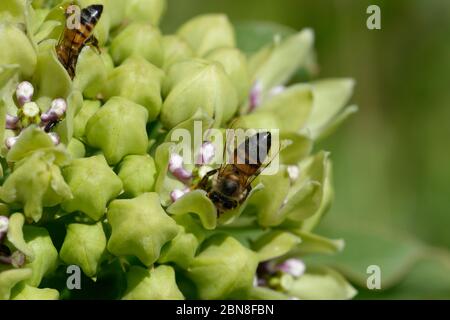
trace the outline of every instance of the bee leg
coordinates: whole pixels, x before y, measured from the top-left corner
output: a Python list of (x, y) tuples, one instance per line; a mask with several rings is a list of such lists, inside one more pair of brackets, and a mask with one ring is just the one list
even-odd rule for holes
[(95, 50), (98, 54), (102, 54), (101, 53), (99, 46), (98, 41), (96, 37), (92, 35), (86, 40), (85, 45), (87, 45), (95, 49)]
[(252, 190), (251, 184), (250, 186), (249, 184), (246, 188), (246, 191), (245, 196), (242, 197), (239, 201), (239, 205), (242, 205), (245, 201)]
[(201, 189), (206, 191), (207, 185), (210, 177), (218, 172), (218, 169), (214, 169), (205, 174), (202, 179), (198, 184), (193, 187), (193, 189)]

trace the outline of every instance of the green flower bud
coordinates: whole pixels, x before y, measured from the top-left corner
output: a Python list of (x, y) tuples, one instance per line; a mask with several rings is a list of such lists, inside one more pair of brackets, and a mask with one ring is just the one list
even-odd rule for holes
[(101, 103), (98, 101), (94, 101), (84, 100), (82, 107), (80, 111), (76, 116), (74, 120), (74, 134), (73, 132), (74, 137), (79, 138), (83, 138), (85, 134), (85, 129), (88, 122), (91, 117), (100, 109)]
[(179, 228), (180, 230), (177, 236), (162, 248), (160, 256), (158, 260), (159, 263), (168, 263), (172, 262), (184, 269), (187, 269), (193, 260), (199, 245), (199, 241), (195, 235), (191, 233), (187, 233), (184, 227), (180, 226)]
[(37, 56), (32, 44), (23, 31), (13, 25), (5, 24), (0, 24), (0, 41), (2, 48), (0, 52), (0, 65), (17, 65), (20, 69), (20, 74), (25, 78), (29, 78), (34, 74), (37, 62)]
[(275, 43), (269, 48), (264, 48), (261, 53), (257, 54), (250, 62), (254, 82), (258, 82), (261, 86), (261, 90), (264, 94), (276, 86), (285, 84), (301, 66), (305, 64), (311, 52), (314, 39), (314, 35), (311, 29), (306, 29), (296, 34), (288, 37), (279, 43)]
[(248, 99), (248, 95), (250, 90), (250, 77), (248, 69), (247, 62), (245, 55), (237, 49), (233, 48), (219, 48), (209, 53), (205, 58), (214, 61), (221, 63), (234, 85), (238, 94), (239, 100), (239, 104), (244, 103)]
[(109, 164), (117, 164), (124, 156), (132, 154), (141, 155), (146, 153), (148, 142), (146, 127), (148, 113), (145, 108), (124, 98), (118, 97), (113, 97), (91, 117), (86, 126), (86, 134), (88, 145), (100, 148), (103, 152)]
[(163, 69), (167, 71), (169, 67), (176, 63), (193, 57), (193, 51), (186, 42), (177, 36), (173, 35), (163, 36), (162, 41), (164, 60)]
[(253, 281), (258, 263), (258, 259), (255, 253), (244, 247), (236, 240), (232, 237), (216, 236), (207, 241), (208, 245), (193, 261), (188, 271), (188, 276), (195, 283), (198, 293), (200, 299), (205, 299), (209, 300), (216, 299), (241, 298), (246, 296), (253, 285)]
[(164, 72), (140, 57), (133, 57), (128, 59), (120, 66), (116, 68), (109, 74), (104, 93), (106, 99), (116, 96), (121, 96), (145, 107), (148, 112), (148, 122), (152, 121), (156, 119), (160, 112), (162, 104), (161, 91), (161, 83), (164, 76)]
[(54, 272), (56, 269), (58, 262), (58, 253), (52, 242), (48, 232), (45, 228), (30, 226), (24, 226), (24, 238), (28, 245), (33, 251), (34, 258), (32, 262), (29, 263), (24, 267), (32, 269), (32, 274), (30, 278), (25, 281), (29, 286), (38, 287), (44, 277)]
[(98, 155), (89, 158), (77, 159), (72, 162), (69, 166), (63, 169), (63, 174), (73, 193), (73, 198), (64, 202), (62, 205), (63, 209), (68, 212), (81, 211), (87, 215), (93, 220), (98, 221), (105, 213), (107, 203), (119, 195), (122, 190), (122, 182), (108, 165), (103, 155)]
[(128, 288), (122, 300), (183, 300), (184, 298), (183, 294), (179, 290), (175, 281), (175, 271), (169, 266), (162, 265), (150, 270), (135, 266), (131, 267), (127, 274), (127, 278)]
[(167, 4), (167, 0), (130, 0), (127, 2), (125, 18), (131, 21), (135, 21), (150, 22), (153, 26), (158, 26), (162, 16), (166, 10)]
[(35, 220), (35, 222), (39, 221), (42, 215), (42, 208), (54, 206), (72, 197), (70, 189), (62, 177), (59, 167), (54, 164), (55, 158), (54, 153), (41, 151), (33, 154), (17, 163), (13, 172), (4, 183), (0, 190), (0, 198), (7, 203), (18, 203), (23, 204), (25, 216), (29, 219)]
[[(167, 80), (172, 86), (169, 94), (164, 102), (161, 112), (161, 122), (168, 128), (172, 128), (180, 123), (189, 119), (200, 109), (209, 116), (214, 118), (217, 124), (223, 124), (230, 120), (237, 111), (238, 103), (238, 97), (232, 82), (225, 72), (222, 66), (217, 63), (212, 63), (202, 60), (191, 60), (191, 62), (183, 62), (173, 65), (169, 74)], [(179, 74), (173, 77), (176, 70), (182, 71), (186, 70), (186, 74)], [(197, 70), (188, 74), (187, 71)]]
[(106, 249), (106, 244), (107, 240), (103, 230), (101, 222), (99, 222), (93, 225), (79, 224), (70, 224), (67, 228), (67, 233), (60, 252), (61, 259), (68, 265), (78, 265), (88, 277), (94, 277), (97, 273), (101, 260), (102, 256)]
[(69, 143), (67, 147), (67, 150), (70, 154), (73, 159), (77, 159), (82, 158), (84, 157), (86, 153), (86, 149), (84, 145), (80, 140), (73, 138)]
[(146, 60), (159, 67), (163, 66), (163, 58), (162, 39), (159, 30), (147, 23), (133, 23), (128, 26), (112, 41), (110, 49), (111, 55), (116, 65), (120, 64), (128, 58), (134, 55), (140, 56), (146, 59)]
[(112, 228), (112, 233), (107, 246), (108, 250), (115, 255), (120, 256), (132, 255), (138, 257), (141, 262), (147, 266), (152, 265), (158, 258), (163, 245), (174, 238), (178, 232), (178, 228), (176, 224), (165, 212), (161, 207), (158, 194), (154, 193), (145, 193), (131, 200), (115, 200), (110, 204), (107, 215), (108, 220)]
[(342, 110), (346, 105), (353, 94), (353, 90), (355, 83), (353, 79), (329, 79), (327, 80), (323, 80), (312, 83), (313, 94), (314, 98), (314, 103), (312, 111), (306, 127), (309, 132), (310, 130), (312, 138), (317, 139), (329, 133), (338, 124), (358, 109), (354, 106), (348, 107), (343, 111)]
[(310, 300), (325, 299), (334, 300), (351, 299), (356, 295), (356, 291), (340, 274), (333, 270), (328, 268), (318, 268), (314, 269), (308, 269), (308, 272), (295, 280), (287, 293), (292, 296), (305, 300)]
[(107, 77), (107, 67), (105, 66), (104, 59), (95, 50), (90, 47), (85, 47), (80, 54), (77, 62), (75, 75), (74, 82), (74, 87), (83, 92), (84, 96), (92, 99), (96, 97), (103, 87)]
[(203, 56), (213, 49), (224, 47), (235, 47), (235, 36), (233, 27), (225, 15), (217, 14), (211, 14), (207, 15), (201, 15), (190, 20), (181, 26), (176, 33), (188, 43), (198, 56)]
[(20, 269), (12, 269), (0, 272), (0, 300), (8, 300), (11, 294), (11, 290), (19, 283), (31, 277), (32, 273), (31, 269), (25, 268)]
[(22, 284), (17, 287), (15, 287), (11, 296), (12, 301), (13, 300), (59, 300), (59, 294), (58, 290), (54, 289), (46, 288), (41, 288), (43, 289), (33, 287), (26, 284)]
[(125, 196), (132, 197), (136, 197), (143, 193), (153, 191), (156, 178), (156, 167), (153, 158), (147, 155), (141, 156), (135, 155), (131, 155), (124, 158), (119, 167), (118, 177), (122, 180)]

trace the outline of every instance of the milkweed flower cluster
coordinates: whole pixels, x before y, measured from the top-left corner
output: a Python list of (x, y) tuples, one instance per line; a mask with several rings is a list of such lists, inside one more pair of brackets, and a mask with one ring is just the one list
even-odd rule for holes
[[(311, 253), (334, 253), (343, 249), (343, 241), (328, 239), (313, 232), (333, 199), (332, 170), (329, 152), (314, 150), (315, 142), (329, 134), (348, 116), (356, 110), (355, 106), (346, 107), (354, 86), (352, 79), (331, 79), (297, 83), (292, 80), (299, 69), (306, 70), (313, 55), (314, 33), (309, 29), (277, 38), (254, 54), (246, 54), (237, 48), (235, 30), (226, 16), (219, 14), (202, 15), (186, 22), (172, 35), (163, 35), (158, 26), (166, 7), (165, 0), (97, 0), (104, 6), (103, 13), (94, 30), (101, 52), (87, 46), (80, 51), (73, 80), (59, 61), (55, 48), (65, 25), (65, 16), (61, 8), (65, 1), (42, 1), (2, 0), (0, 11), (0, 115), (0, 140), (5, 143), (0, 149), (0, 299), (63, 299), (80, 298), (127, 299), (349, 299), (356, 293), (351, 285), (336, 271), (307, 259)], [(207, 172), (217, 167), (213, 160), (218, 151), (207, 139), (193, 153), (197, 158), (196, 165), (186, 164), (170, 139), (172, 131), (181, 128), (192, 132), (197, 121), (205, 128), (279, 129), (281, 139), (290, 142), (279, 152), (280, 168), (276, 174), (256, 177), (252, 190), (242, 205), (220, 216), (205, 191), (194, 187)], [(82, 269), (81, 290), (70, 290), (66, 287), (67, 267), (75, 264)], [(82, 8), (93, 3), (89, 0), (77, 1)]]

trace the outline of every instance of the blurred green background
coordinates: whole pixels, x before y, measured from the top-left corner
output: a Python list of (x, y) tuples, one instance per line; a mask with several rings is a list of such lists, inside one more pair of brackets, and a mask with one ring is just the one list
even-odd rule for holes
[[(317, 258), (336, 267), (348, 277), (359, 290), (358, 298), (407, 298), (411, 299), (450, 298), (450, 40), (450, 1), (434, 0), (397, 0), (393, 1), (337, 0), (169, 0), (169, 7), (163, 22), (163, 31), (172, 32), (185, 20), (202, 13), (226, 12), (232, 22), (239, 26), (246, 21), (267, 21), (284, 25), (299, 30), (308, 26), (315, 30), (317, 56), (320, 68), (318, 77), (353, 77), (357, 82), (353, 101), (361, 109), (333, 135), (317, 147), (331, 151), (334, 164), (334, 184), (336, 191), (336, 200), (317, 231), (332, 238), (345, 238), (346, 249), (336, 256)], [(366, 26), (366, 9), (372, 3), (381, 7), (382, 30), (368, 30)], [(365, 290), (367, 275), (366, 270), (369, 265), (381, 266), (382, 290)]]

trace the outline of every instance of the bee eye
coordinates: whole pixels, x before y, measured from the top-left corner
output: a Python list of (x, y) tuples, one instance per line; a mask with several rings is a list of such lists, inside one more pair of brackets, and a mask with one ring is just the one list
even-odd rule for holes
[(225, 180), (222, 185), (224, 194), (228, 195), (232, 195), (233, 194), (237, 191), (238, 187), (238, 183), (236, 181), (232, 180)]

